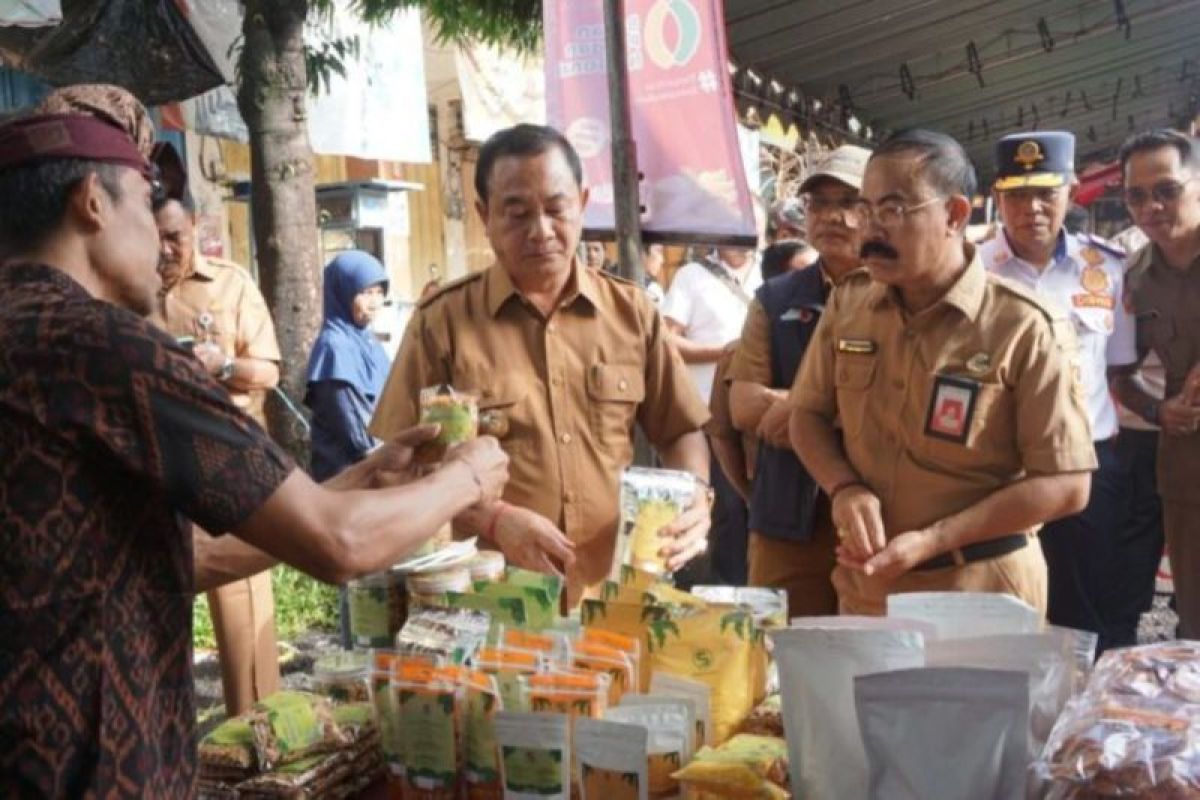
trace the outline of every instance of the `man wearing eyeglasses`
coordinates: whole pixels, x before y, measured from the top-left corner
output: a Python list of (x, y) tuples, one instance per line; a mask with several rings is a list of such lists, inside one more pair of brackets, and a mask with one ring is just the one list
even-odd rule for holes
[[(1079, 514), (1047, 523), (1038, 536), (1048, 567), (1048, 620), (1055, 624), (1097, 633), (1099, 650), (1136, 644), (1138, 615), (1121, 611), (1131, 606), (1119, 594), (1135, 586), (1119, 579), (1120, 530), (1128, 500), (1128, 485), (1116, 447), (1118, 417), (1106, 380), (1107, 363), (1126, 363), (1134, 359), (1133, 319), (1121, 303), (1124, 278), (1123, 252), (1100, 238), (1066, 232), (1064, 222), (1077, 186), (1074, 167), (1075, 135), (1060, 130), (1006, 135), (996, 144), (996, 180), (992, 192), (1003, 225), (1000, 235), (979, 246), (979, 256), (988, 271), (1026, 287), (1071, 322), (1079, 342), (1079, 371), (1099, 468), (1092, 474), (1089, 505)], [(1142, 583), (1153, 583), (1153, 570), (1139, 577)]]
[(806, 468), (830, 498), (839, 542), (833, 580), (842, 614), (883, 614), (888, 594), (918, 591), (974, 591), (1007, 593), (1045, 611), (1047, 567), (1032, 534), (1043, 522), (1079, 512), (1087, 504), (1090, 471), (1097, 467), (1082, 395), (1071, 365), (1076, 343), (1068, 321), (1022, 288), (989, 275), (974, 249), (964, 238), (976, 185), (974, 171), (961, 145), (943, 134), (915, 129), (895, 135), (877, 148), (866, 166), (859, 206), (865, 236), (861, 253), (870, 276), (853, 274), (832, 293), (791, 391), (791, 441)]
[[(1157, 130), (1127, 139), (1120, 152), (1126, 204), (1134, 220), (1151, 242), (1134, 255), (1127, 282), (1126, 303), (1136, 319), (1137, 355), (1133, 362), (1110, 367), (1110, 385), (1123, 405), (1160, 428), (1157, 468), (1167, 546), (1171, 563), (1181, 638), (1200, 638), (1200, 493), (1200, 261), (1200, 143), (1194, 138), (1172, 130)], [(1165, 400), (1156, 400), (1135, 377), (1138, 364), (1152, 350), (1166, 370)]]
[(869, 150), (846, 144), (822, 158), (800, 186), (806, 237), (821, 255), (817, 265), (771, 279), (760, 288), (751, 304), (729, 373), (732, 382), (730, 399), (733, 422), (738, 429), (760, 440), (750, 498), (748, 560), (750, 585), (786, 589), (790, 614), (797, 617), (837, 613), (837, 597), (829, 578), (835, 564), (836, 539), (826, 499), (798, 460), (790, 444), (788, 392), (832, 288), (861, 266), (862, 227), (856, 208)]

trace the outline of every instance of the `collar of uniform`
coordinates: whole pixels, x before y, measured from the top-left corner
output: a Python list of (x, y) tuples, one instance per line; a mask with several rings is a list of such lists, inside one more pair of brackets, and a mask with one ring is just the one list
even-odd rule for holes
[[(1061, 265), (1068, 256), (1077, 266), (1080, 262), (1078, 255), (1081, 246), (1076, 237), (1069, 236), (1065, 229), (1060, 229), (1050, 265), (1047, 269)], [(1006, 260), (1015, 260), (1028, 265), (1032, 268), (1036, 269), (1035, 265), (1018, 256), (1009, 239), (1006, 230), (1002, 228), (1000, 233), (1003, 238)]]
[[(485, 296), (488, 312), (493, 318), (511, 297), (521, 297), (506, 269), (501, 264), (497, 263), (489, 268), (485, 276)], [(597, 306), (597, 292), (594, 278), (587, 269), (583, 268), (577, 259), (572, 259), (571, 270), (572, 274), (568, 281), (568, 293), (563, 305), (570, 305), (577, 297), (581, 296), (588, 300), (593, 306)]]
[(198, 251), (194, 254), (192, 271), (187, 277), (198, 277), (204, 280), (211, 281), (216, 279), (216, 268)]
[[(969, 320), (974, 321), (981, 309), (987, 282), (986, 272), (979, 256), (978, 249), (972, 243), (964, 243), (964, 252), (967, 262), (966, 267), (956, 281), (938, 301), (931, 308), (943, 304), (951, 305), (963, 313)], [(904, 308), (894, 288), (882, 283), (872, 282), (870, 302), (872, 306), (877, 308), (885, 304), (891, 304), (899, 308)]]
[(1158, 245), (1150, 241), (1145, 248), (1147, 252), (1146, 260), (1147, 268), (1151, 271), (1165, 275), (1177, 276), (1189, 273), (1194, 270), (1200, 271), (1200, 254), (1195, 258), (1186, 270), (1177, 270), (1170, 267), (1167, 263)]

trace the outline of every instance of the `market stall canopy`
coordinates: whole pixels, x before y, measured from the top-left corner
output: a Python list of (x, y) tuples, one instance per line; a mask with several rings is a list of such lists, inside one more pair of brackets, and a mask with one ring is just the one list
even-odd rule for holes
[[(0, 62), (57, 86), (96, 81), (98, 75), (135, 93), (144, 102), (152, 105), (191, 97), (221, 84), (226, 80), (184, 12), (189, 3), (172, 0), (61, 0), (61, 24), (35, 27), (0, 27)], [(16, 5), (33, 8), (60, 4), (23, 0)]]
[(1130, 132), (1164, 126), (1186, 126), (1200, 109), (1200, 0), (1041, 0), (972, 0), (952, 3), (941, 0), (740, 0), (726, 5), (728, 39), (734, 61), (754, 78), (743, 90), (761, 96), (765, 106), (786, 109), (800, 119), (824, 116), (876, 140), (884, 133), (916, 125), (949, 132), (966, 146), (985, 178), (992, 170), (992, 143), (1006, 133), (1035, 129), (1069, 129), (1078, 136), (1078, 164), (1110, 158)]

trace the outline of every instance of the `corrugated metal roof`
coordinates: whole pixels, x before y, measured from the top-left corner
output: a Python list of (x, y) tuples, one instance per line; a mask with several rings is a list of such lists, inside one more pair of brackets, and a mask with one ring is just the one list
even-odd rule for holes
[(856, 118), (877, 133), (912, 126), (933, 127), (955, 136), (967, 147), (981, 172), (990, 173), (994, 140), (1005, 133), (1038, 128), (1071, 130), (1078, 136), (1078, 162), (1110, 157), (1132, 130), (1186, 124), (1200, 109), (1200, 0), (727, 0), (726, 15), (729, 44), (735, 61), (764, 76), (764, 92), (772, 77), (830, 105), (847, 100)]

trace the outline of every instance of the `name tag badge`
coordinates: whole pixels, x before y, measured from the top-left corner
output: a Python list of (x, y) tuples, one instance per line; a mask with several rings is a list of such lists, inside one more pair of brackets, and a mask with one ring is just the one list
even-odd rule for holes
[(837, 343), (837, 352), (842, 353), (866, 355), (874, 354), (876, 351), (876, 344), (873, 340), (857, 339), (839, 339)]
[(964, 378), (948, 376), (936, 376), (926, 419), (925, 435), (962, 444), (966, 443), (980, 386), (977, 381)]

